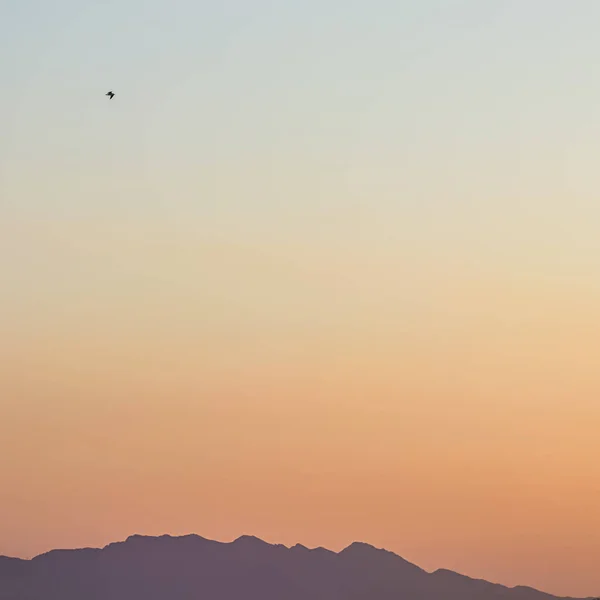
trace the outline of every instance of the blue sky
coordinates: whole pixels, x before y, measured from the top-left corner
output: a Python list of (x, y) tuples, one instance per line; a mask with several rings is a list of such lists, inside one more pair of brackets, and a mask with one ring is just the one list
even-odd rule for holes
[[(591, 159), (595, 142), (598, 89), (594, 73), (598, 44), (594, 34), (600, 10), (593, 2), (413, 2), (229, 2), (220, 4), (191, 2), (21, 2), (4, 2), (1, 34), (10, 50), (1, 56), (3, 135), (0, 147), (5, 186), (4, 214), (112, 216), (193, 215), (207, 217), (217, 209), (204, 187), (221, 171), (238, 171), (254, 201), (230, 196), (224, 201), (228, 209), (254, 221), (290, 216), (293, 226), (304, 220), (335, 219), (369, 190), (380, 187), (379, 213), (397, 218), (442, 219), (469, 230), (482, 213), (512, 220), (524, 207), (511, 204), (520, 189), (550, 196), (560, 188), (586, 191), (596, 183)], [(66, 185), (42, 201), (13, 183), (24, 164), (39, 166), (39, 178), (85, 172), (101, 180), (86, 203)], [(291, 192), (288, 178), (308, 188), (301, 201), (282, 202), (281, 195)], [(106, 180), (118, 175), (130, 181), (128, 188), (112, 187)], [(563, 210), (548, 198), (544, 205), (560, 219)], [(104, 102), (109, 87), (118, 93), (113, 103)], [(524, 203), (538, 208), (538, 200)]]
[[(518, 174), (520, 153), (531, 163), (530, 178), (540, 179), (540, 154), (548, 153), (550, 143), (562, 144), (562, 152), (577, 151), (573, 146), (592, 137), (598, 86), (594, 80), (596, 40), (594, 34), (600, 10), (593, 2), (440, 2), (227, 2), (222, 4), (190, 2), (30, 2), (4, 2), (1, 34), (10, 50), (1, 57), (4, 126), (14, 134), (2, 137), (3, 164), (24, 154), (42, 161), (49, 151), (57, 160), (76, 160), (92, 169), (111, 160), (114, 168), (143, 169), (148, 178), (157, 164), (186, 171), (221, 161), (276, 160), (313, 169), (371, 168), (392, 170), (445, 168), (443, 177), (453, 180), (449, 171), (481, 170), (476, 157), (485, 152), (498, 159), (483, 166), (501, 186)], [(119, 96), (111, 105), (100, 103), (107, 88), (113, 88)], [(402, 178), (420, 181), (424, 175), (418, 171)], [(110, 159), (100, 148), (112, 140)], [(565, 157), (550, 154), (546, 160), (557, 161)]]

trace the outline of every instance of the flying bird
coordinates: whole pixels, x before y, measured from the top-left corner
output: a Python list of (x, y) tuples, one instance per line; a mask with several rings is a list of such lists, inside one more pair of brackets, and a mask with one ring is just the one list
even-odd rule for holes
[(108, 98), (112, 100), (112, 98), (113, 98), (115, 94), (111, 91), (110, 91), (105, 95), (110, 97)]

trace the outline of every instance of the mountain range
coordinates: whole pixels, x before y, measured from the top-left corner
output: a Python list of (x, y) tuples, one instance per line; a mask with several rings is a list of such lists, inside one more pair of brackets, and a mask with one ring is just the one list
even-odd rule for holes
[(309, 549), (299, 544), (292, 547), (269, 544), (255, 537), (243, 536), (230, 543), (217, 542), (195, 535), (154, 537), (135, 535), (122, 542), (112, 543), (101, 549), (54, 550), (29, 560), (0, 557), (0, 600), (435, 600), (554, 600), (558, 597), (522, 585), (511, 588), (440, 569), (430, 573), (392, 553), (363, 543), (354, 543), (338, 553), (321, 548)]

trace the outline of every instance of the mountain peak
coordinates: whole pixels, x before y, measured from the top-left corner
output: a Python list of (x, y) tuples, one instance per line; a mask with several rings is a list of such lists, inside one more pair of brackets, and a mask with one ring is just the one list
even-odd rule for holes
[(342, 552), (347, 552), (351, 551), (354, 552), (380, 552), (383, 551), (368, 543), (355, 541), (345, 548)]
[(325, 555), (338, 556), (335, 552), (322, 547), (310, 548), (302, 544), (298, 543), (291, 547), (290, 548), (291, 551), (300, 552), (308, 554), (308, 553), (321, 555)]
[(272, 545), (259, 538), (255, 536), (251, 535), (243, 535), (235, 539), (233, 543), (238, 544), (243, 544), (251, 546), (259, 546), (264, 547)]
[(394, 560), (402, 561), (408, 564), (413, 564), (410, 563), (400, 556), (390, 551), (383, 548), (378, 548), (370, 544), (362, 542), (354, 542), (347, 547), (339, 554), (343, 554), (361, 557), (367, 557), (371, 556), (376, 557), (381, 557), (385, 556)]

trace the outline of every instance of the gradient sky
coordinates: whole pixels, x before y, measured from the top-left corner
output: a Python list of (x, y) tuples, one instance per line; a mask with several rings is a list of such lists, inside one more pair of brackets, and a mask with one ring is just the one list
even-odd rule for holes
[(557, 593), (589, 596), (600, 591), (600, 74), (600, 3), (595, 0), (280, 0), (104, 0), (2, 0), (0, 10), (0, 375), (0, 554), (29, 557), (53, 547), (96, 546), (134, 534), (188, 533), (225, 540), (250, 532), (271, 541), (341, 548), (356, 539), (388, 548), (428, 569), (444, 567), (511, 585), (526, 584)]

